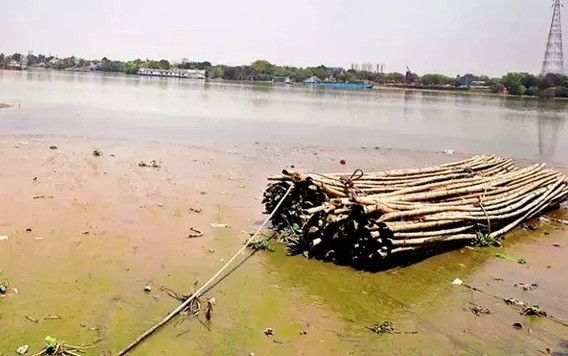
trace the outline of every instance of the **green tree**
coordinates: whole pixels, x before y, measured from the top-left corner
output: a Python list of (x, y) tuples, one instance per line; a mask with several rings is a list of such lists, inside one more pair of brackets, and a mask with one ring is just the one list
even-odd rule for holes
[(27, 57), (27, 62), (28, 66), (32, 66), (37, 64), (39, 62), (38, 57), (32, 54), (28, 54)]
[[(541, 78), (531, 74), (527, 73), (522, 73), (523, 77), (520, 82), (527, 88), (536, 87), (540, 87), (542, 84), (542, 80)], [(526, 94), (529, 95), (531, 94)]]
[(220, 66), (214, 66), (210, 69), (208, 71), (207, 76), (210, 78), (222, 78), (224, 74), (224, 66), (218, 65)]
[(548, 73), (543, 77), (542, 81), (541, 88), (546, 88), (560, 86), (566, 86), (568, 85), (566, 76), (559, 74), (552, 73)]
[(526, 92), (526, 88), (523, 84), (524, 75), (521, 73), (508, 73), (504, 76), (503, 76), (501, 81), (507, 90), (511, 95), (522, 95)]
[(505, 87), (504, 86), (498, 78), (494, 78), (489, 81), (489, 88), (490, 92), (495, 93), (503, 93), (503, 91)]
[(257, 60), (251, 64), (252, 67), (257, 70), (261, 72), (265, 71), (266, 70), (271, 66), (272, 66), (268, 61), (264, 60)]
[(405, 81), (405, 75), (402, 74), (402, 73), (392, 72), (394, 73), (389, 73), (385, 76), (385, 80), (388, 82), (401, 83)]
[(11, 56), (11, 60), (18, 62), (21, 62), (22, 58), (22, 55), (19, 53), (15, 53)]
[(169, 61), (163, 59), (158, 62), (159, 66), (159, 67), (157, 68), (166, 70), (170, 69), (170, 65)]
[(138, 71), (140, 67), (133, 61), (128, 61), (125, 65), (125, 71), (123, 71), (127, 74), (136, 74)]
[(454, 80), (453, 78), (450, 78), (444, 75), (438, 74), (424, 74), (420, 79), (421, 83), (424, 85), (440, 85), (453, 84)]

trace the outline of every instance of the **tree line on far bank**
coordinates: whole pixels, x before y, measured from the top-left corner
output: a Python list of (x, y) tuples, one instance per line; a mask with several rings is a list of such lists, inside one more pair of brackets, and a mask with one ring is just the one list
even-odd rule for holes
[(449, 88), (478, 83), (486, 91), (497, 93), (507, 93), (520, 96), (532, 96), (545, 98), (568, 97), (568, 77), (560, 74), (550, 74), (539, 76), (528, 73), (508, 73), (500, 78), (493, 78), (483, 75), (466, 74), (461, 76), (452, 77), (440, 74), (430, 73), (419, 76), (414, 73), (379, 73), (334, 67), (319, 66), (302, 68), (289, 66), (279, 66), (264, 60), (258, 60), (248, 65), (233, 66), (221, 65), (214, 65), (207, 61), (197, 62), (171, 63), (167, 59), (155, 60), (144, 60), (138, 59), (131, 61), (112, 60), (105, 57), (100, 60), (88, 60), (76, 57), (58, 58), (53, 56), (37, 55), (30, 54), (26, 56), (18, 53), (7, 55), (0, 53), (0, 68), (15, 63), (25, 63), (31, 67), (42, 67), (62, 70), (67, 69), (77, 69), (136, 74), (140, 68), (147, 68), (163, 70), (176, 69), (190, 69), (205, 70), (208, 78), (219, 78), (227, 80), (252, 81), (271, 81), (287, 77), (296, 82), (301, 82), (314, 76), (321, 80), (348, 81), (359, 81), (366, 80), (385, 85), (395, 85), (399, 84), (418, 85), (435, 88), (445, 87)]

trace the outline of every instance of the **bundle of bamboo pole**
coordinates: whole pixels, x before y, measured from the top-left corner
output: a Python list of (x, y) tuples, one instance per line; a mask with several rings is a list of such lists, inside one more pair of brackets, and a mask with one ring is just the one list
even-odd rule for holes
[(485, 155), (478, 155), (465, 160), (419, 169), (407, 169), (365, 173), (359, 170), (352, 174), (334, 173), (320, 174), (283, 171), (281, 175), (269, 177), (269, 185), (264, 194), (265, 211), (271, 211), (289, 186), (293, 185), (292, 191), (277, 214), (273, 215), (272, 222), (274, 229), (290, 232), (285, 241), (290, 253), (303, 253), (308, 256), (364, 268), (378, 268), (400, 257), (403, 261), (414, 256), (439, 252), (468, 244), (484, 245), (498, 241), (501, 237), (524, 221), (556, 207), (568, 198), (568, 177), (557, 171), (545, 168), (543, 163), (519, 169), (510, 158)]

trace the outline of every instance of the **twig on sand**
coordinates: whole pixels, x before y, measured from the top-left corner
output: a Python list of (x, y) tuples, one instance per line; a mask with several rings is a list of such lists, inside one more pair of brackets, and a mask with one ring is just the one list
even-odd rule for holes
[(203, 232), (193, 227), (190, 227), (191, 234), (190, 232), (187, 237), (190, 238), (195, 238), (203, 236)]

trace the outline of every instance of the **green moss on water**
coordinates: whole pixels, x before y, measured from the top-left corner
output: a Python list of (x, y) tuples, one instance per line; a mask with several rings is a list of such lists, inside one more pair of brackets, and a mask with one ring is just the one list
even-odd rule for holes
[[(504, 249), (490, 248), (472, 250), (464, 249), (436, 256), (410, 266), (376, 273), (363, 272), (298, 256), (288, 257), (281, 245), (270, 243), (277, 251), (256, 253), (205, 296), (217, 299), (209, 330), (195, 320), (188, 320), (176, 326), (177, 319), (135, 350), (134, 355), (192, 355), (263, 354), (286, 355), (316, 350), (320, 353), (339, 354), (385, 354), (395, 349), (402, 354), (477, 354), (485, 350), (498, 355), (509, 349), (526, 353), (527, 345), (511, 346), (505, 337), (488, 341), (479, 335), (452, 328), (455, 319), (470, 315), (462, 309), (463, 301), (468, 298), (468, 290), (450, 284), (455, 277), (466, 280), (499, 251), (506, 251), (512, 243), (542, 238), (527, 232), (516, 232), (509, 236)], [(9, 350), (24, 343), (39, 349), (46, 334), (75, 343), (89, 343), (104, 337), (92, 354), (119, 350), (177, 306), (178, 302), (159, 292), (158, 287), (164, 285), (183, 293), (191, 291), (195, 280), (204, 281), (218, 269), (242, 242), (242, 236), (232, 229), (213, 229), (215, 252), (192, 260), (172, 250), (162, 270), (145, 270), (142, 260), (128, 272), (124, 269), (133, 263), (132, 257), (124, 256), (124, 251), (129, 251), (128, 239), (115, 236), (82, 238), (81, 244), (58, 253), (58, 259), (42, 258), (43, 251), (37, 252), (44, 265), (31, 276), (21, 273), (8, 273), (22, 295), (0, 301), (0, 311), (2, 315), (0, 349)], [(364, 327), (387, 319), (400, 331), (419, 331), (417, 335), (375, 335)], [(62, 320), (34, 324), (24, 318), (28, 313), (35, 317), (44, 313), (62, 315)], [(150, 277), (154, 287), (150, 294), (141, 290)], [(269, 326), (275, 330), (275, 336), (269, 339), (262, 331)], [(13, 266), (22, 265), (21, 261), (4, 265), (5, 277)], [(195, 245), (207, 251), (210, 245)], [(306, 337), (299, 334), (300, 330), (308, 330)], [(215, 218), (224, 218), (225, 211)], [(507, 263), (514, 269), (519, 265)]]

